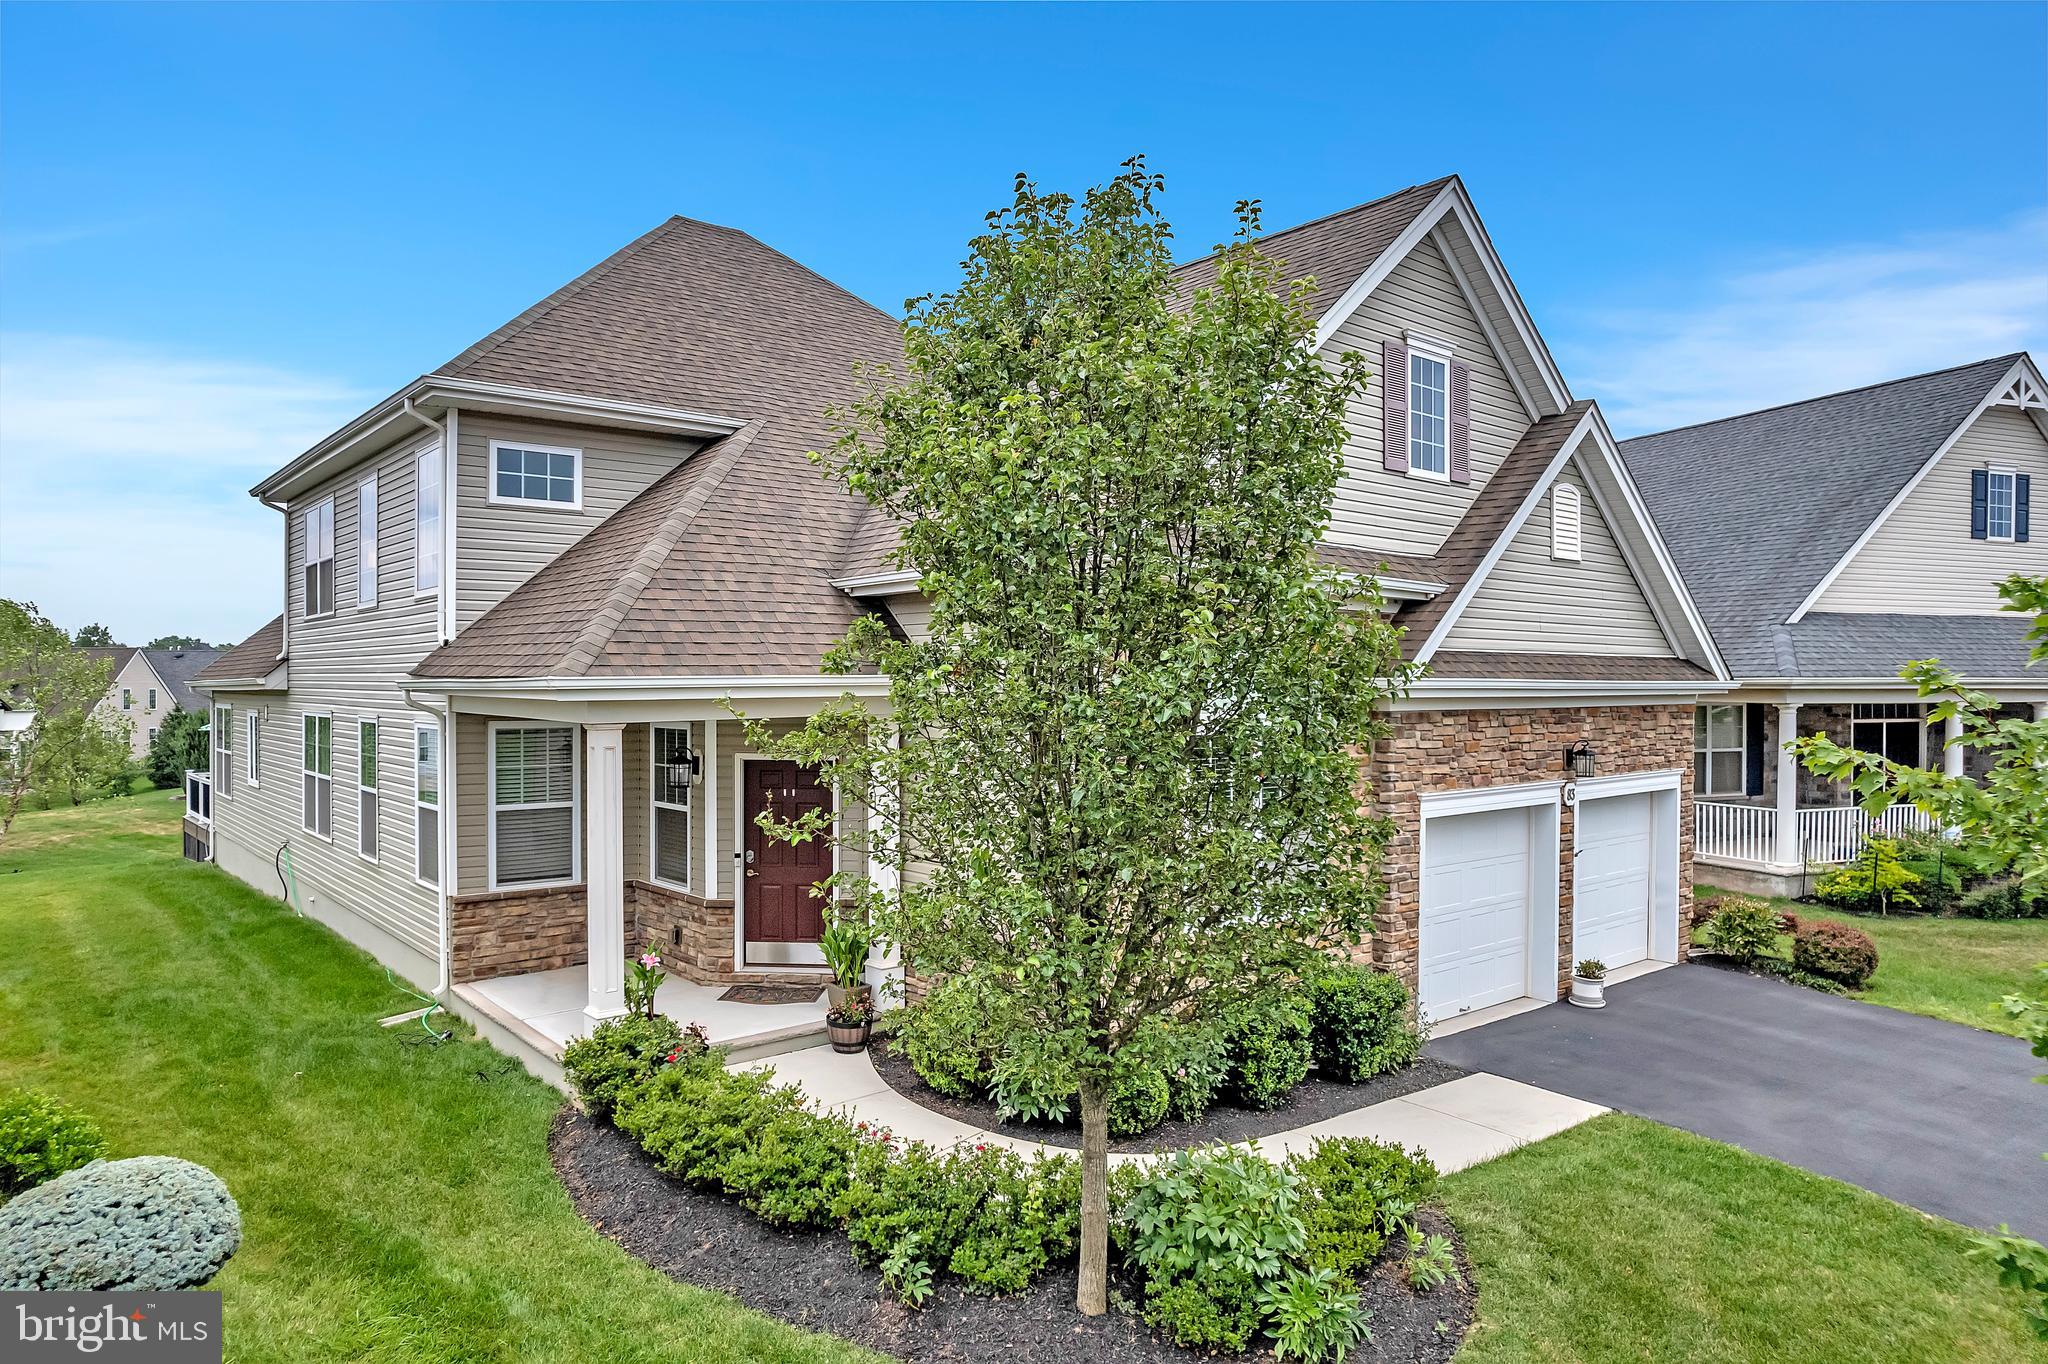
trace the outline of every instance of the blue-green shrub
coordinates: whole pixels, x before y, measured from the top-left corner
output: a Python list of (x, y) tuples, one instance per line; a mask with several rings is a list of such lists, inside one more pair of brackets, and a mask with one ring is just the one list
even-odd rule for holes
[(42, 1291), (173, 1291), (197, 1287), (210, 1281), (241, 1244), (240, 1211), (224, 1183), (206, 1168), (171, 1156), (145, 1156), (116, 1161), (98, 1161), (60, 1175), (0, 1206), (0, 1289)]

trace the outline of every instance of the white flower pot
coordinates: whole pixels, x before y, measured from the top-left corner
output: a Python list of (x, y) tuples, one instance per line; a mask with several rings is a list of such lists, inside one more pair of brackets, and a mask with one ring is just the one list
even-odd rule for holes
[(1604, 980), (1589, 979), (1575, 974), (1572, 978), (1569, 999), (1571, 1004), (1587, 1008), (1604, 1008)]

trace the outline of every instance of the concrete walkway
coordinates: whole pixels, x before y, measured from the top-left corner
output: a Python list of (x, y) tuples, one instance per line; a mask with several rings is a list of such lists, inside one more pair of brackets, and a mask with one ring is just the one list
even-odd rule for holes
[(1854, 1184), (1910, 1206), (1980, 1229), (2006, 1222), (2031, 1237), (2048, 1234), (2048, 1086), (2031, 1082), (2042, 1065), (2018, 1039), (1696, 963), (1608, 988), (1608, 1008), (1596, 1011), (1556, 1004), (1429, 1043), (1429, 1054), (1464, 1068), (1480, 1069), (1670, 1124)]
[[(1600, 1106), (1493, 1074), (1477, 1074), (1258, 1139), (1259, 1150), (1273, 1159), (1307, 1149), (1317, 1138), (1337, 1136), (1369, 1137), (1425, 1151), (1443, 1173), (1451, 1173), (1564, 1130), (1608, 1110)], [(773, 1069), (779, 1081), (799, 1086), (819, 1111), (839, 1111), (850, 1119), (889, 1128), (899, 1137), (943, 1147), (963, 1142), (1001, 1144), (1028, 1156), (1037, 1153), (1078, 1155), (1078, 1151), (996, 1134), (930, 1110), (899, 1094), (878, 1075), (867, 1054), (842, 1055), (821, 1047), (741, 1064), (743, 1068)], [(1147, 1153), (1112, 1154), (1113, 1164), (1152, 1159)]]

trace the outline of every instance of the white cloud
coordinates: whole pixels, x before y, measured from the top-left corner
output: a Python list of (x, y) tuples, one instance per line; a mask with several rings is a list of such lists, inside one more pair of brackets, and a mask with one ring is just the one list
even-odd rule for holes
[(375, 396), (333, 379), (251, 362), (196, 357), (84, 337), (10, 333), (0, 337), (0, 595), (31, 600), (66, 627), (101, 620), (124, 642), (139, 643), (163, 633), (191, 633), (218, 640), (239, 639), (277, 612), (282, 572), (278, 517), (246, 496), (248, 487), (364, 408)]
[(1594, 311), (1577, 317), (1558, 350), (1576, 391), (1599, 399), (1618, 433), (1624, 436), (1702, 421), (2020, 350), (2048, 346), (2048, 210), (1997, 228), (1894, 243), (1861, 244), (1780, 257), (1707, 282), (1688, 303)]

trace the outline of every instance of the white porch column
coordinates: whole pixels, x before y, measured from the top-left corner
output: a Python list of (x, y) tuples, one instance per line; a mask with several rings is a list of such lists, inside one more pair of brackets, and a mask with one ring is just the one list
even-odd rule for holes
[[(894, 895), (900, 888), (900, 859), (902, 851), (893, 822), (882, 813), (871, 809), (868, 814), (872, 824), (870, 841), (872, 850), (868, 870), (869, 878), (883, 895)], [(867, 976), (868, 983), (880, 999), (902, 1001), (903, 966), (899, 949), (894, 943), (871, 955)]]
[(587, 906), (588, 998), (584, 1011), (593, 1020), (620, 1016), (625, 1012), (623, 985), (626, 946), (624, 931), (623, 782), (622, 724), (585, 724), (584, 800), (586, 815), (586, 843), (584, 873)]
[(1778, 705), (1774, 860), (1780, 867), (1795, 868), (1804, 865), (1798, 825), (1797, 759), (1788, 746), (1797, 736), (1797, 718), (1800, 707), (1796, 704)]
[(1943, 771), (1948, 777), (1959, 778), (1964, 774), (1966, 752), (1959, 742), (1964, 731), (1960, 715), (1951, 715), (1944, 723)]
[(722, 870), (717, 858), (719, 806), (718, 745), (718, 721), (714, 718), (703, 721), (702, 774), (702, 864), (704, 871), (699, 880), (703, 897), (708, 900), (720, 899), (720, 882)]
[(2037, 701), (2033, 707), (2033, 719), (2038, 722), (2048, 722), (2048, 701)]

